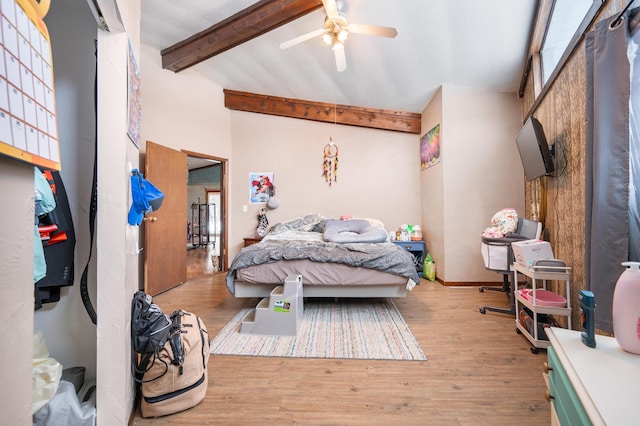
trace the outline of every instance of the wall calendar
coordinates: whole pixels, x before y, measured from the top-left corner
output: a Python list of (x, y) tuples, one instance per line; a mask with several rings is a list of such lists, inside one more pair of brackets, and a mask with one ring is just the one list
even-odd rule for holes
[(49, 34), (43, 19), (49, 8), (50, 0), (0, 0), (0, 154), (39, 166), (60, 171), (60, 155), (54, 91), (52, 54)]

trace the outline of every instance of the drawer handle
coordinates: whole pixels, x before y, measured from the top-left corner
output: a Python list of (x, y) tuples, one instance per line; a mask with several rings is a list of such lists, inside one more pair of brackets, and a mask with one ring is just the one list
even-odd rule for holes
[(549, 393), (551, 392), (547, 389), (545, 392), (545, 396), (546, 400), (550, 402), (550, 401), (556, 399)]
[(549, 367), (548, 362), (545, 361), (543, 364), (543, 368), (545, 372), (553, 371), (553, 368), (551, 367)]

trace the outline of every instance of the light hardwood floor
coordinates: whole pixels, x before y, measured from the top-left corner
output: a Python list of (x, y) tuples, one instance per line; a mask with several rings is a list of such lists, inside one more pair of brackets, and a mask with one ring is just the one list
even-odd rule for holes
[[(142, 419), (138, 409), (132, 424), (183, 425), (195, 424), (248, 425), (276, 424), (373, 425), (544, 425), (550, 422), (550, 404), (545, 398), (546, 387), (542, 375), (546, 352), (532, 354), (527, 340), (515, 331), (514, 319), (503, 314), (479, 314), (478, 308), (484, 305), (507, 306), (505, 294), (494, 292), (479, 293), (477, 288), (449, 287), (423, 280), (407, 297), (394, 301), (427, 356), (428, 361), (393, 361), (211, 356), (208, 366), (209, 380), (207, 396), (198, 406), (180, 413), (155, 419)], [(197, 278), (155, 297), (154, 301), (166, 312), (181, 308), (196, 313), (207, 324), (210, 340), (242, 307), (255, 305), (256, 300), (235, 299), (226, 291), (223, 272)]]
[[(207, 274), (217, 273), (220, 269), (218, 255), (219, 257), (219, 248), (212, 244), (203, 246), (187, 249), (187, 278), (188, 280)], [(214, 257), (215, 259), (216, 264), (214, 264)]]

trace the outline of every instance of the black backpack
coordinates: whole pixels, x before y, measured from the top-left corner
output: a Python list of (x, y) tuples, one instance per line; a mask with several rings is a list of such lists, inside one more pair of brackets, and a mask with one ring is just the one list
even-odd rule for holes
[[(134, 296), (132, 301), (131, 320), (131, 337), (133, 356), (132, 368), (134, 377), (140, 383), (151, 358), (156, 357), (169, 339), (173, 329), (171, 319), (156, 305), (152, 301), (152, 297), (146, 294), (142, 291), (137, 291)], [(136, 357), (137, 353), (141, 357)]]

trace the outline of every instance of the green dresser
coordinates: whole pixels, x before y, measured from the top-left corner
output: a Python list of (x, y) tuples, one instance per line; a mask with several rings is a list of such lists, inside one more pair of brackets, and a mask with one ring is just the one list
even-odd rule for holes
[(549, 394), (551, 397), (551, 404), (561, 425), (590, 425), (592, 424), (574, 388), (553, 347), (547, 348), (547, 369), (549, 381)]
[(596, 335), (596, 348), (589, 348), (581, 342), (580, 332), (561, 328), (552, 327), (545, 330), (549, 338), (550, 345), (547, 349), (546, 371), (548, 375), (548, 392), (552, 407), (552, 415), (551, 424), (570, 425), (640, 425), (640, 413), (637, 409), (640, 403), (640, 355), (630, 354), (621, 349), (613, 337)]

